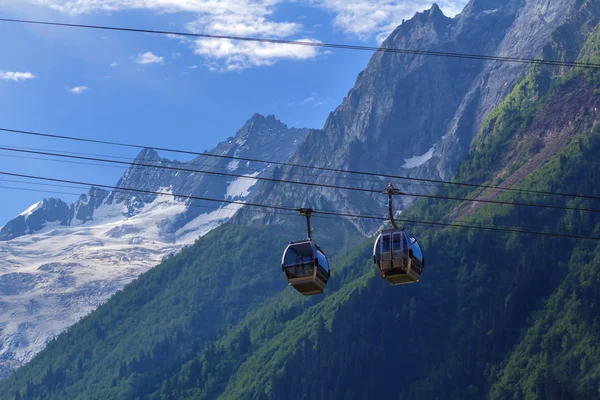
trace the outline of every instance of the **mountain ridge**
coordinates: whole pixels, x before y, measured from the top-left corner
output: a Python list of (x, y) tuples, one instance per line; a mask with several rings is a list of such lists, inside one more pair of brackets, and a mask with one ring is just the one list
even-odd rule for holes
[[(166, 393), (173, 385), (191, 395), (206, 388), (234, 397), (246, 379), (256, 383), (251, 362), (238, 376), (232, 365), (245, 362), (262, 343), (256, 339), (291, 331), (286, 322), (302, 329), (302, 319), (293, 321), (296, 312), (318, 313), (312, 306), (328, 309), (326, 316), (334, 315), (338, 303), (310, 299), (295, 309), (267, 308), (263, 332), (245, 332), (240, 326), (228, 330), (227, 323), (236, 324), (243, 315), (227, 320), (230, 311), (219, 308), (218, 293), (223, 293), (241, 314), (250, 313), (276, 296), (278, 282), (270, 267), (279, 263), (268, 246), (280, 247), (282, 238), (305, 232), (298, 221), (281, 214), (254, 213), (251, 217), (240, 212), (228, 221), (247, 227), (236, 237), (237, 225), (217, 231), (226, 241), (210, 236), (179, 256), (167, 257), (161, 267), (146, 274), (110, 301), (119, 309), (117, 317), (104, 307), (60, 337), (0, 388), (30, 389), (43, 398), (58, 398), (68, 391), (81, 395), (89, 382), (82, 372), (94, 371), (97, 393), (134, 399), (140, 393), (154, 399), (169, 398)], [(287, 132), (290, 145), (285, 148), (269, 139), (284, 127), (255, 114), (236, 135), (214, 148), (215, 154), (238, 155), (258, 144), (269, 156), (278, 155), (287, 162), (389, 173), (393, 171), (411, 176), (450, 178), (463, 158), (475, 159), (486, 151), (470, 146), (486, 119), (528, 74), (528, 66), (377, 53), (373, 57), (342, 104), (331, 113), (323, 129)], [(556, 37), (588, 4), (591, 20), (596, 22), (595, 1), (556, 1), (512, 0), (500, 4), (491, 0), (474, 0), (455, 18), (446, 18), (436, 6), (399, 26), (384, 43), (390, 46), (424, 46), (437, 51), (485, 51), (499, 56), (513, 49), (515, 56), (536, 56), (545, 51), (568, 49), (559, 45), (567, 43), (581, 50), (578, 40), (558, 42)], [(258, 203), (377, 214), (382, 214), (385, 199), (320, 189), (281, 188), (272, 183), (252, 183), (249, 187), (206, 177), (199, 180), (136, 169), (119, 182), (127, 187), (151, 185), (168, 181), (176, 193), (196, 193), (232, 199), (251, 199)], [(170, 302), (179, 306), (172, 332), (162, 330), (153, 337), (151, 306), (139, 321), (152, 332), (127, 332), (144, 338), (143, 344), (122, 337), (118, 350), (109, 344), (127, 329), (112, 330), (110, 323), (134, 311), (138, 297), (148, 304), (159, 294), (165, 303), (151, 304), (166, 310)], [(346, 183), (348, 177), (295, 168), (202, 159), (192, 160), (224, 169), (288, 178), (295, 174), (311, 174), (309, 181), (319, 183)], [(194, 201), (193, 206), (174, 204), (173, 212), (156, 227), (156, 237), (169, 242), (180, 233), (190, 238), (199, 231), (184, 229), (203, 214), (197, 209), (211, 204)], [(356, 229), (365, 236), (373, 233), (379, 226), (353, 221), (354, 227), (327, 225), (316, 225), (320, 243), (351, 242)], [(113, 199), (121, 214), (140, 216), (145, 208), (165, 206), (151, 196), (147, 198), (123, 193), (123, 199)], [(348, 289), (333, 279), (328, 288), (336, 302), (349, 300), (349, 309), (359, 301), (352, 290), (360, 290), (362, 276), (348, 270)], [(458, 287), (442, 286), (448, 295), (473, 283), (479, 288), (490, 275), (489, 266), (477, 265), (471, 270), (454, 271), (461, 279)], [(102, 237), (123, 236), (139, 247), (149, 238), (135, 233), (145, 221), (108, 227)], [(414, 322), (419, 299), (407, 297), (408, 303), (395, 303), (394, 328), (402, 328), (398, 314)], [(443, 218), (451, 207), (419, 202), (411, 209), (417, 217)], [(203, 328), (202, 341), (217, 337), (203, 352), (194, 352), (193, 330)], [(252, 141), (245, 140), (255, 127), (254, 117), (267, 121), (263, 135)], [(446, 236), (449, 243), (475, 245), (469, 235)], [(268, 355), (284, 342), (283, 335), (258, 350)], [(158, 283), (166, 276), (177, 280), (187, 291), (170, 286), (163, 288)], [(160, 366), (160, 357), (175, 350), (181, 350), (166, 367)], [(225, 329), (231, 347), (220, 347), (218, 330)], [(387, 181), (363, 181), (363, 187), (383, 189)], [(264, 375), (266, 386), (285, 391), (286, 387)], [(104, 375), (97, 367), (110, 360), (112, 375)], [(190, 288), (186, 277), (203, 286), (204, 294)], [(353, 259), (347, 263), (362, 272), (369, 260), (360, 263)], [(373, 298), (381, 292), (381, 285), (367, 283)], [(207, 354), (229, 360), (225, 364), (202, 358)], [(263, 235), (266, 242), (252, 246), (253, 235)], [(250, 283), (236, 273), (238, 267), (251, 275)], [(147, 154), (163, 166), (171, 162), (156, 155)], [(284, 372), (298, 383), (301, 377), (286, 368)], [(459, 254), (451, 253), (453, 263), (464, 265)], [(270, 236), (258, 226), (265, 224), (277, 234)], [(491, 220), (505, 220), (502, 213), (486, 216)], [(90, 345), (85, 338), (91, 331), (97, 342)], [(424, 189), (415, 184), (404, 184), (401, 189)], [(235, 266), (228, 262), (224, 255), (237, 257)], [(55, 349), (70, 349), (74, 354), (64, 355)], [(98, 350), (87, 357), (88, 344)], [(262, 399), (270, 393), (258, 391), (255, 396)], [(463, 300), (453, 297), (447, 308)], [(517, 263), (512, 254), (506, 255), (508, 262)], [(500, 301), (494, 303), (494, 313), (501, 309)], [(489, 171), (491, 167), (484, 163), (479, 171)], [(450, 281), (455, 278), (449, 271), (445, 277)], [(587, 27), (577, 19), (576, 28)], [(27, 288), (30, 275), (21, 283)], [(474, 304), (482, 300), (478, 291)], [(289, 360), (289, 352), (278, 360)], [(253, 263), (251, 271), (243, 260)], [(581, 38), (590, 33), (582, 28)], [(97, 239), (88, 244), (99, 247)], [(481, 248), (493, 250), (483, 242)], [(122, 349), (129, 343), (134, 349)], [(436, 379), (446, 379), (433, 372)], [(172, 379), (158, 379), (170, 374)], [(118, 256), (131, 256), (125, 251)]]
[[(112, 191), (93, 186), (70, 205), (59, 199), (43, 199), (0, 229), (0, 281), (14, 286), (11, 292), (0, 292), (0, 319), (7, 321), (0, 329), (0, 377), (31, 359), (53, 337), (107, 300), (118, 290), (169, 255), (178, 252), (240, 211), (241, 206), (189, 200), (188, 195), (245, 201), (251, 197), (256, 181), (242, 178), (234, 179), (134, 165), (125, 172)], [(289, 128), (274, 117), (255, 114), (245, 123), (236, 136), (218, 144), (212, 153), (282, 160), (302, 139), (308, 130)], [(214, 171), (241, 171), (246, 175), (268, 174), (269, 166), (257, 162), (242, 166), (232, 165), (230, 160), (201, 156), (184, 163), (163, 158), (154, 150), (147, 148), (139, 151), (134, 163)], [(175, 193), (184, 197), (173, 197), (127, 191), (127, 188)], [(279, 154), (272, 154), (273, 146), (260, 147), (269, 138), (278, 144)]]
[[(511, 91), (528, 70), (528, 64), (506, 63), (378, 52), (373, 56), (366, 67), (358, 76), (354, 86), (336, 109), (330, 113), (322, 130), (311, 130), (289, 162), (297, 164), (306, 164), (387, 174), (394, 170), (401, 175), (418, 178), (450, 180), (460, 161), (468, 155), (470, 144), (488, 115)], [(563, 27), (577, 12), (574, 0), (549, 2), (547, 7), (540, 6), (539, 0), (512, 0), (505, 2), (472, 0), (457, 17), (448, 18), (435, 6), (398, 26), (383, 43), (383, 47), (404, 48), (421, 48), (433, 51), (481, 54), (529, 58), (537, 57), (552, 40), (552, 34)], [(256, 202), (294, 207), (309, 206), (316, 209), (360, 210), (365, 213), (376, 214), (386, 205), (383, 196), (356, 196), (342, 191), (297, 189), (292, 197), (275, 189), (274, 185), (259, 182), (255, 197)], [(312, 182), (330, 184), (360, 186), (347, 175), (340, 174), (333, 176), (324, 172), (314, 171)], [(356, 228), (365, 235), (370, 235), (380, 227), (375, 222), (355, 221)], [(415, 193), (432, 190), (414, 182), (397, 183), (401, 190)], [(276, 223), (282, 219), (266, 214), (263, 219), (235, 218), (244, 223)], [(296, 167), (281, 167), (277, 175), (287, 179), (306, 170)], [(383, 180), (359, 185), (370, 189), (383, 189), (388, 183)], [(403, 199), (399, 211), (411, 204), (414, 199)]]

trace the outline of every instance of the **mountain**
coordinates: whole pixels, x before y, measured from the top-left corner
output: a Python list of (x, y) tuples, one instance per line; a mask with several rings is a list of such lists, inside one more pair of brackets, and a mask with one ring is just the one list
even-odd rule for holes
[[(420, 284), (392, 288), (377, 275), (371, 262), (372, 238), (332, 257), (333, 274), (325, 296), (306, 298), (289, 289), (280, 290), (285, 284), (278, 267), (280, 251), (292, 230), (276, 225), (263, 227), (224, 225), (197, 241), (193, 246), (153, 268), (47, 346), (37, 357), (0, 385), (0, 396), (27, 399), (115, 398), (132, 399), (278, 399), (282, 398), (483, 399), (589, 399), (597, 397), (599, 355), (598, 312), (600, 253), (596, 242), (526, 234), (413, 227), (429, 261)], [(460, 164), (457, 181), (479, 180), (510, 182), (511, 188), (600, 196), (597, 168), (600, 158), (599, 72), (576, 70), (555, 77), (548, 68), (533, 68), (489, 117), (473, 142), (469, 157)], [(418, 201), (406, 210), (407, 217), (438, 221), (454, 218), (466, 224), (584, 235), (600, 232), (600, 217), (595, 213), (514, 206), (455, 204), (428, 199)], [(508, 202), (541, 202), (540, 197), (525, 193), (472, 190), (469, 194), (460, 189), (439, 189), (450, 195), (487, 196)], [(581, 61), (600, 62), (600, 27), (581, 52)], [(338, 249), (344, 247), (341, 234), (350, 228), (323, 221), (316, 228), (337, 232)], [(577, 197), (567, 202), (570, 207), (592, 208), (595, 201)], [(381, 378), (398, 370), (392, 385)], [(323, 248), (332, 248), (337, 240), (329, 240)]]
[[(291, 159), (291, 162), (422, 178), (449, 180), (454, 174), (459, 163), (468, 153), (471, 141), (488, 115), (512, 90), (528, 69), (527, 64), (379, 52), (374, 55), (340, 106), (331, 113), (322, 130), (312, 130)], [(572, 20), (580, 18), (581, 2), (573, 0), (543, 2), (539, 0), (472, 0), (456, 18), (445, 17), (437, 4), (400, 25), (383, 43), (383, 47), (528, 58), (552, 54), (559, 58), (574, 59), (583, 43), (577, 42), (572, 48), (561, 47), (565, 53), (553, 54), (554, 36), (566, 29), (573, 33), (569, 25)], [(263, 203), (293, 205), (305, 204), (324, 209), (360, 210), (366, 214), (380, 213), (385, 201), (382, 195), (371, 197), (340, 191), (297, 188), (292, 197), (277, 190), (270, 184), (260, 184), (255, 200)], [(314, 171), (313, 182), (365, 187), (365, 182), (357, 183), (351, 176)], [(409, 193), (428, 192), (431, 187), (405, 181), (396, 183), (399, 188)], [(355, 221), (358, 228), (365, 234), (373, 234), (379, 224), (368, 221)], [(304, 171), (300, 168), (283, 168), (278, 176), (286, 177)], [(384, 189), (388, 181), (366, 183), (369, 188)], [(585, 11), (592, 24), (596, 17), (594, 8)], [(403, 208), (415, 199), (407, 196), (403, 201)], [(268, 217), (256, 223), (275, 221)], [(585, 42), (585, 30), (581, 36)]]
[(17, 217), (6, 224), (0, 231), (0, 240), (4, 241), (8, 240), (38, 231), (51, 224), (66, 226), (70, 219), (69, 210), (69, 206), (64, 202), (59, 199), (43, 199), (43, 200), (31, 206)]
[[(269, 165), (257, 162), (247, 162), (240, 166), (241, 162), (219, 157), (230, 156), (258, 159), (266, 159), (277, 162), (287, 161), (307, 134), (307, 129), (289, 128), (272, 115), (266, 117), (255, 113), (236, 134), (218, 145), (210, 153), (217, 157), (199, 156), (185, 163), (161, 158), (155, 150), (143, 149), (133, 161), (134, 165), (127, 170), (116, 186), (121, 189), (110, 192), (94, 187), (70, 206), (58, 199), (45, 199), (6, 224), (0, 231), (0, 241), (10, 240), (38, 231), (52, 223), (57, 223), (62, 226), (77, 226), (104, 217), (95, 215), (100, 207), (115, 209), (100, 211), (100, 214), (113, 211), (124, 216), (134, 216), (140, 209), (157, 200), (158, 196), (154, 194), (131, 193), (124, 189), (132, 188), (149, 191), (168, 191), (186, 196), (192, 196), (231, 199), (235, 200), (249, 197), (256, 180), (247, 178), (265, 175), (273, 168)], [(202, 208), (216, 208), (213, 202), (187, 201), (190, 207), (163, 226), (161, 234), (173, 233), (204, 213)], [(242, 173), (245, 177), (227, 180), (222, 177), (192, 173), (188, 171), (178, 171), (177, 168), (189, 170)], [(149, 168), (148, 165), (171, 168)]]
[[(192, 201), (188, 199), (127, 192), (128, 188), (243, 201), (251, 195), (256, 179), (231, 179), (188, 172), (133, 166), (127, 170), (116, 186), (121, 189), (110, 191), (93, 187), (70, 205), (59, 199), (43, 199), (6, 224), (0, 231), (0, 320), (5, 321), (0, 328), (0, 376), (30, 360), (52, 338), (90, 312), (139, 275), (160, 262), (167, 255), (179, 252), (182, 248), (226, 221), (240, 208), (212, 202)], [(307, 133), (306, 129), (289, 128), (272, 116), (265, 117), (255, 114), (234, 137), (217, 145), (211, 154), (286, 161)], [(133, 163), (199, 170), (236, 172), (252, 177), (268, 173), (269, 166), (257, 163), (238, 164), (226, 159), (200, 156), (186, 163), (162, 159), (154, 150), (144, 149)]]
[[(39, 354), (0, 385), (0, 397), (26, 399), (231, 399), (307, 398), (480, 399), (595, 399), (600, 384), (598, 346), (598, 251), (596, 242), (525, 234), (426, 228), (414, 223), (407, 226), (420, 239), (428, 264), (419, 285), (390, 287), (378, 277), (371, 262), (372, 240), (356, 234), (372, 234), (376, 226), (351, 220), (315, 218), (315, 237), (331, 257), (332, 277), (324, 296), (305, 298), (285, 286), (278, 258), (286, 242), (304, 234), (301, 218), (282, 213), (244, 216), (245, 207), (230, 220), (136, 279), (50, 343)], [(493, 184), (516, 188), (600, 196), (597, 169), (600, 151), (598, 100), (600, 75), (590, 70), (452, 60), (377, 53), (342, 104), (330, 116), (323, 130), (311, 130), (288, 155), (291, 162), (426, 177), (454, 177), (458, 181)], [(472, 0), (457, 18), (447, 19), (436, 6), (399, 26), (386, 42), (399, 47), (483, 51), (493, 54), (529, 55), (598, 63), (600, 59), (600, 1), (523, 1)], [(600, 229), (598, 214), (554, 209), (422, 200), (405, 202), (403, 217), (430, 222), (449, 221), (502, 228), (596, 236)], [(248, 197), (254, 202), (380, 214), (384, 199), (335, 191), (256, 183)], [(403, 185), (403, 190), (430, 190), (447, 196), (555, 204), (594, 209), (593, 199), (538, 197), (525, 193)], [(265, 175), (290, 178), (309, 175), (309, 181), (358, 185), (354, 178), (303, 168), (268, 168)], [(186, 231), (186, 213), (164, 225), (169, 238)], [(140, 213), (134, 197), (127, 197), (122, 213)], [(373, 181), (361, 181), (364, 187), (382, 188), (387, 182), (374, 176)], [(239, 164), (223, 163), (221, 167), (240, 168)]]

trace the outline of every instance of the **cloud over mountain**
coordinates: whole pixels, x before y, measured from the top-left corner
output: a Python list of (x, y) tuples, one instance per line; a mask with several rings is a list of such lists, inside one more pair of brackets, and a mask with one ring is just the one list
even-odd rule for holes
[[(410, 18), (416, 12), (432, 6), (429, 0), (394, 1), (378, 0), (209, 0), (25, 0), (35, 4), (73, 15), (126, 10), (153, 10), (164, 13), (189, 13), (192, 20), (185, 26), (189, 31), (217, 35), (263, 37), (276, 39), (318, 41), (309, 37), (301, 23), (279, 18), (275, 15), (277, 10), (283, 6), (291, 3), (319, 10), (324, 10), (333, 15), (332, 24), (333, 28), (368, 42), (376, 40), (379, 42), (406, 18)], [(266, 43), (203, 39), (192, 42), (192, 48), (195, 53), (205, 58), (210, 69), (221, 71), (235, 71), (251, 67), (271, 65), (280, 60), (284, 59), (301, 61), (315, 58), (320, 54), (316, 49)], [(466, 3), (466, 0), (443, 0), (438, 4), (446, 14), (452, 16), (458, 13)], [(153, 63), (149, 59), (145, 64)]]

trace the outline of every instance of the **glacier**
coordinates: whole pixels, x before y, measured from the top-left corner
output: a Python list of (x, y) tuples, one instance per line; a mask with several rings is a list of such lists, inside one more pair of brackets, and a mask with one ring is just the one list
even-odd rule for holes
[(0, 243), (0, 330), (0, 371), (10, 371), (27, 362), (55, 336), (106, 301), (115, 292), (121, 289), (139, 275), (158, 263), (166, 256), (180, 250), (233, 216), (242, 206), (222, 208), (200, 215), (170, 236), (161, 232), (161, 223), (182, 213), (189, 207), (186, 203), (164, 196), (159, 196), (151, 203), (147, 204), (133, 216), (125, 217), (125, 204), (103, 204), (94, 212), (94, 221), (67, 226), (52, 223), (48, 224), (39, 232)]
[[(53, 338), (106, 301), (115, 293), (141, 274), (160, 263), (166, 256), (176, 253), (202, 236), (228, 221), (242, 211), (244, 203), (254, 195), (258, 176), (272, 173), (273, 166), (258, 162), (232, 160), (200, 156), (186, 163), (162, 159), (153, 149), (143, 149), (135, 160), (153, 164), (160, 168), (148, 168), (134, 165), (127, 170), (117, 185), (120, 189), (111, 192), (93, 187), (70, 206), (60, 199), (48, 198), (34, 204), (0, 229), (0, 379), (8, 376), (12, 371), (30, 360)], [(211, 153), (283, 162), (287, 160), (308, 133), (307, 129), (290, 128), (273, 117), (254, 114), (238, 132), (235, 138), (219, 143)], [(210, 171), (250, 169), (255, 172), (233, 179), (202, 174), (202, 170), (192, 173), (163, 169), (159, 166), (190, 167), (199, 165)], [(193, 198), (235, 199), (236, 205), (203, 201)], [(170, 194), (163, 195), (131, 193), (127, 188)]]

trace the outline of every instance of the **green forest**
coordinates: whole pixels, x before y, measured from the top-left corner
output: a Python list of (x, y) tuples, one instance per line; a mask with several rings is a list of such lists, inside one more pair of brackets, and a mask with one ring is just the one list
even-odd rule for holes
[[(287, 287), (280, 268), (281, 251), (292, 237), (305, 234), (301, 222), (288, 227), (222, 226), (134, 281), (98, 309), (52, 341), (41, 353), (0, 385), (0, 398), (13, 400), (96, 399), (166, 400), (171, 399), (358, 399), (369, 398), (415, 400), (436, 399), (600, 399), (600, 242), (538, 235), (429, 227), (405, 221), (406, 226), (422, 245), (427, 263), (420, 283), (393, 288), (377, 275), (372, 262), (373, 238), (361, 238), (344, 222), (316, 218), (315, 236), (329, 253), (333, 274), (323, 296), (304, 297)], [(458, 182), (498, 184), (516, 178), (515, 188), (600, 196), (600, 116), (594, 107), (600, 106), (600, 75), (580, 69), (564, 71), (534, 65), (506, 99), (488, 117), (454, 179)], [(512, 229), (600, 236), (600, 215), (594, 212), (489, 204), (474, 208), (469, 204), (430, 199), (417, 201), (402, 214), (402, 220), (444, 221)], [(580, 48), (580, 61), (600, 62), (600, 28), (585, 41), (595, 24), (587, 20), (578, 37), (556, 37), (545, 51), (560, 56), (565, 49)], [(503, 192), (494, 199), (508, 202), (561, 204), (574, 208), (595, 208), (594, 200), (582, 198), (559, 199), (520, 192)], [(477, 197), (482, 189), (454, 187), (439, 190), (439, 195)], [(531, 172), (522, 174), (529, 162), (552, 146), (559, 146)], [(550, 131), (564, 132), (560, 146), (543, 138)], [(572, 103), (573, 110), (556, 109), (556, 104)]]

